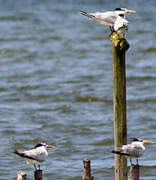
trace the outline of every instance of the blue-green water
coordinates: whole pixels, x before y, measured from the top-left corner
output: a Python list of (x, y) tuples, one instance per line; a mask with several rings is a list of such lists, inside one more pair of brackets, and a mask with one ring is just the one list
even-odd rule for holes
[[(14, 1), (12, 0), (0, 1), (0, 135), (1, 139), (0, 154), (1, 163), (0, 168), (0, 179), (6, 180), (15, 178), (18, 170), (23, 170), (28, 174), (29, 178), (33, 178), (33, 166), (25, 164), (24, 160), (12, 153), (15, 148), (22, 150), (31, 148), (37, 143), (41, 141), (56, 145), (56, 148), (48, 150), (49, 156), (46, 162), (41, 165), (44, 173), (44, 179), (51, 180), (80, 180), (83, 174), (83, 164), (82, 159), (85, 157), (90, 158), (92, 163), (92, 172), (96, 180), (110, 180), (114, 179), (114, 172), (113, 168), (114, 164), (113, 154), (110, 153), (113, 148), (113, 91), (111, 43), (108, 39), (109, 29), (98, 24), (82, 16), (78, 11), (83, 10), (91, 12), (112, 10), (117, 7), (127, 7), (125, 8), (136, 10), (137, 14), (130, 14), (126, 17), (129, 21), (129, 31), (126, 37), (131, 46), (126, 55), (127, 81), (127, 109), (128, 139), (135, 137), (156, 141), (156, 46), (156, 29), (155, 31), (156, 0), (147, 1), (143, 0), (139, 0), (135, 2), (130, 0), (111, 1), (105, 0), (79, 0), (75, 1), (69, 0), (37, 0), (20, 0)], [(142, 180), (156, 180), (156, 175), (155, 171), (156, 163), (156, 145), (147, 146), (147, 151), (140, 161), (142, 166), (140, 174)]]

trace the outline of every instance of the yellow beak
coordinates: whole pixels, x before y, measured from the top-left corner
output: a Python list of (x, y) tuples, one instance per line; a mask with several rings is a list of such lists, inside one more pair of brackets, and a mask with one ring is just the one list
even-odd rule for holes
[(128, 10), (127, 13), (135, 13), (137, 11), (133, 10)]
[(47, 148), (54, 148), (56, 146), (51, 145), (47, 145)]
[(149, 141), (142, 141), (145, 143), (149, 144), (153, 144), (155, 142)]

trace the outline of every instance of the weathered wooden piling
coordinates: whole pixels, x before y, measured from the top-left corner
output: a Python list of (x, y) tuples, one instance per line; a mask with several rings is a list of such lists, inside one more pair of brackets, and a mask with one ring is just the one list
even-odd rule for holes
[(139, 180), (139, 172), (140, 166), (138, 165), (132, 165), (130, 168), (130, 178), (127, 180)]
[(15, 180), (26, 180), (27, 178), (27, 174), (23, 171), (19, 171), (17, 177), (17, 179)]
[(91, 169), (90, 160), (88, 158), (84, 158), (83, 160), (84, 170), (84, 176), (83, 174), (82, 180), (93, 180), (94, 178), (94, 176), (91, 176)]
[[(125, 57), (125, 52), (129, 49), (129, 45), (125, 38), (115, 32), (114, 32), (109, 35), (109, 40), (112, 41), (113, 67), (113, 73), (114, 93), (113, 101), (114, 107), (114, 148), (119, 147), (123, 146), (122, 145), (127, 143), (127, 132), (126, 111), (126, 78)], [(115, 155), (115, 180), (127, 180), (127, 160), (123, 157), (119, 155)]]
[(34, 173), (34, 179), (37, 180), (42, 180), (42, 170), (36, 170)]

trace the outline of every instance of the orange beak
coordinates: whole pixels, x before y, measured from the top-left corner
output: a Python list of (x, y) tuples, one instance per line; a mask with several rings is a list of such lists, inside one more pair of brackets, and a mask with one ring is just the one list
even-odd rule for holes
[(150, 141), (142, 141), (145, 143), (150, 144), (154, 144), (154, 142)]
[(137, 11), (133, 10), (128, 10), (127, 13), (135, 13)]
[(54, 148), (56, 146), (51, 145), (47, 145), (47, 148)]

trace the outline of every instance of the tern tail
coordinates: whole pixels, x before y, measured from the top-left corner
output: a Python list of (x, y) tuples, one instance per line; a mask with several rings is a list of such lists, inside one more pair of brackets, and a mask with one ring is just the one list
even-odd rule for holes
[(81, 14), (88, 17), (93, 19), (94, 17), (95, 19), (95, 16), (89, 13), (84, 11), (80, 11)]

